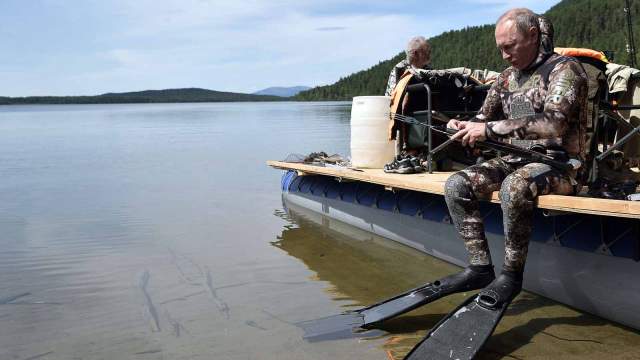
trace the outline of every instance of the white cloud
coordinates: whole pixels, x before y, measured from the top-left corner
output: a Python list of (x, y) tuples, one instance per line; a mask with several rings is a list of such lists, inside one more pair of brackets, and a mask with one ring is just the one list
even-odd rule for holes
[(115, 61), (119, 66), (124, 67), (131, 67), (144, 66), (149, 59), (135, 50), (127, 49), (112, 49), (103, 54), (106, 59)]
[[(167, 82), (167, 87), (189, 80), (209, 88), (233, 91), (253, 91), (268, 86), (296, 84), (318, 85), (333, 82), (339, 77), (362, 69), (397, 54), (402, 48), (406, 39), (416, 34), (416, 27), (428, 33), (430, 28), (444, 25), (433, 22), (428, 27), (411, 17), (396, 15), (328, 16), (313, 16), (291, 12), (254, 23), (251, 27), (234, 27), (221, 31), (213, 31), (205, 26), (183, 29), (180, 36), (190, 41), (168, 44), (162, 47), (115, 48), (104, 52), (108, 58), (115, 61), (116, 66), (107, 72), (101, 71), (92, 78), (125, 78), (140, 72), (162, 76)], [(152, 31), (152, 27), (144, 26), (148, 31), (162, 37), (168, 32), (175, 30), (176, 23), (172, 23), (170, 31), (165, 26)], [(341, 31), (318, 31), (318, 29), (337, 29)]]

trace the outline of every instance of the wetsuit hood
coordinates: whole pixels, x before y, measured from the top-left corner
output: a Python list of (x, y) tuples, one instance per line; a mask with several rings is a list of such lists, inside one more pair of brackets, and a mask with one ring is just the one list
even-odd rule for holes
[(552, 23), (546, 18), (542, 16), (538, 16), (539, 34), (539, 42), (538, 55), (530, 65), (522, 71), (528, 73), (535, 71), (536, 68), (547, 60), (554, 52), (554, 46), (553, 41), (554, 31)]

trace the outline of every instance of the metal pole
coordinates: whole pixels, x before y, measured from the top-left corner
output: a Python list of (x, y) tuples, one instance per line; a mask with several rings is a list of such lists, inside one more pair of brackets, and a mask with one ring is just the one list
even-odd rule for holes
[(630, 0), (625, 0), (625, 6), (624, 10), (626, 14), (627, 23), (628, 31), (628, 39), (627, 50), (629, 54), (631, 67), (636, 68), (636, 53), (635, 44), (632, 25), (631, 16), (631, 11)]
[(625, 144), (629, 139), (637, 133), (640, 133), (640, 127), (637, 127), (622, 138), (610, 147), (604, 152), (596, 157), (597, 162), (598, 161), (602, 161), (607, 156), (614, 150)]
[(424, 86), (427, 92), (427, 108), (428, 114), (427, 112), (428, 135), (428, 148), (427, 159), (428, 163), (427, 167), (430, 174), (433, 172), (432, 165), (432, 153), (431, 155), (432, 146), (432, 93), (428, 83), (424, 82)]

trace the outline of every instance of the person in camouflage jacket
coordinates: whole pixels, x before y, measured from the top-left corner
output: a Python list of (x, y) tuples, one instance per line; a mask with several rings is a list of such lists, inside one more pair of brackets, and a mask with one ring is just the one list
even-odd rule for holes
[(389, 75), (385, 95), (389, 97), (396, 86), (397, 82), (408, 69), (412, 74), (416, 74), (419, 70), (427, 70), (431, 69), (430, 65), (431, 59), (431, 47), (428, 41), (423, 36), (417, 36), (409, 40), (405, 51), (406, 59), (404, 59), (394, 66)]
[[(567, 157), (584, 163), (586, 134), (587, 77), (578, 60), (553, 53), (553, 28), (550, 22), (527, 9), (513, 9), (501, 16), (496, 23), (496, 43), (504, 58), (512, 65), (501, 73), (491, 88), (479, 113), (469, 121), (451, 120), (447, 126), (458, 130), (455, 136), (465, 145), (473, 146), (475, 142), (490, 139), (529, 148), (537, 144), (549, 149), (558, 150)], [(534, 201), (537, 196), (551, 193), (567, 195), (575, 193), (580, 175), (579, 170), (568, 173), (545, 164), (532, 162), (518, 156), (504, 156), (467, 168), (452, 175), (445, 184), (445, 197), (453, 223), (463, 240), (469, 255), (470, 270), (486, 271), (493, 266), (477, 200), (489, 197), (493, 191), (499, 191), (504, 223), (505, 243), (505, 255), (502, 273), (513, 285), (505, 296), (513, 298), (519, 293), (532, 229)]]

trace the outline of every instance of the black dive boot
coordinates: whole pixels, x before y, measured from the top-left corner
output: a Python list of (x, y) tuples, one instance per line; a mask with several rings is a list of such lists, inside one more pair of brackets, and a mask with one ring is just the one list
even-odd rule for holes
[(454, 293), (481, 289), (493, 282), (495, 278), (494, 270), (492, 265), (470, 265), (461, 272), (453, 275), (448, 276), (439, 280), (435, 281), (432, 285), (438, 289), (442, 296), (445, 296)]
[(507, 305), (521, 292), (523, 275), (521, 272), (503, 271), (496, 279), (479, 293), (478, 302), (480, 305), (491, 309), (499, 308), (506, 303)]
[(446, 296), (454, 293), (480, 289), (491, 283), (495, 278), (493, 266), (489, 265), (471, 266), (456, 274), (448, 276), (409, 291), (365, 308), (319, 319), (304, 321), (296, 324), (305, 331), (304, 338), (311, 341), (331, 338), (332, 334), (342, 333), (360, 329), (369, 329), (381, 322), (412, 310)]
[(469, 298), (436, 325), (427, 335), (407, 356), (404, 360), (417, 360), (428, 359), (432, 360), (459, 359), (473, 359), (477, 353), (490, 337), (510, 303), (522, 289), (522, 273), (518, 273), (503, 271), (499, 276), (478, 294)]

